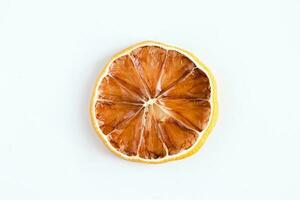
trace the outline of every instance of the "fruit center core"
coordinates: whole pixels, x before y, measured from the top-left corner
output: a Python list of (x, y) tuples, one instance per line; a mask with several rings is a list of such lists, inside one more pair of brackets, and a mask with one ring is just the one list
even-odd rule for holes
[(147, 107), (154, 104), (156, 102), (156, 98), (152, 98), (154, 99), (150, 99), (142, 105), (145, 107)]

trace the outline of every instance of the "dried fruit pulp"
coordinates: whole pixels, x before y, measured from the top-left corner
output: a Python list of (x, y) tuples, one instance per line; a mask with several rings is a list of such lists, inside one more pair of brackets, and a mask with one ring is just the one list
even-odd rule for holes
[(173, 49), (168, 49), (160, 45), (155, 45), (145, 44), (132, 49), (124, 54), (114, 59), (109, 65), (105, 72), (100, 78), (96, 88), (92, 106), (92, 111), (94, 119), (101, 135), (106, 141), (108, 146), (114, 151), (123, 157), (135, 160), (159, 160), (170, 159), (190, 150), (195, 145), (210, 122), (212, 109), (211, 98), (211, 81), (207, 74), (196, 65), (190, 58), (178, 51)]

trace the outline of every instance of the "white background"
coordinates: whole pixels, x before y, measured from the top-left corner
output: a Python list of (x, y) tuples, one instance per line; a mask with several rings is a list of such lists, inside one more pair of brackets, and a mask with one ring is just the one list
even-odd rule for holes
[[(165, 1), (159, 0), (145, 1), (55, 0), (48, 1), (34, 0), (0, 0), (0, 199), (4, 200), (101, 199), (131, 200), (170, 199), (178, 200), (187, 199), (215, 200), (224, 199), (237, 200), (270, 199), (300, 199), (300, 124), (299, 120), (300, 84), (300, 0), (255, 0)], [(193, 52), (211, 68), (218, 82), (220, 109), (220, 116), (216, 127), (201, 151), (194, 156), (184, 160), (160, 165), (148, 165), (133, 163), (120, 159), (108, 151), (96, 135), (89, 121), (88, 105), (93, 83), (104, 64), (114, 53), (134, 43), (151, 39), (179, 46)]]

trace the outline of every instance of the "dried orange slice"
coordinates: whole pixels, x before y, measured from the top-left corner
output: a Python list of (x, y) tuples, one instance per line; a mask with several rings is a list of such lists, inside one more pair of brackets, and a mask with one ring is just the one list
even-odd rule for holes
[(168, 161), (181, 159), (191, 155), (198, 151), (205, 141), (215, 124), (218, 112), (217, 101), (216, 84), (212, 74), (207, 67), (192, 54), (179, 48), (152, 41), (146, 41), (127, 48), (114, 56), (107, 64), (98, 78), (92, 95), (90, 111), (93, 125), (100, 137), (111, 151), (117, 155), (128, 160), (149, 163), (160, 163)]

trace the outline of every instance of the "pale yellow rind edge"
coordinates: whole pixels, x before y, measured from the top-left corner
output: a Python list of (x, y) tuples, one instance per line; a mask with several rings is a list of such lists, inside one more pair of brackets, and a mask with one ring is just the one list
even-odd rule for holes
[[(175, 160), (179, 160), (190, 156), (198, 152), (205, 142), (215, 125), (218, 117), (219, 111), (218, 107), (217, 88), (216, 81), (214, 76), (208, 67), (201, 62), (195, 55), (190, 52), (180, 48), (170, 45), (155, 41), (144, 41), (131, 46), (127, 48), (114, 55), (101, 71), (96, 81), (90, 101), (90, 117), (92, 124), (100, 138), (110, 151), (116, 155), (122, 158), (130, 161), (146, 163), (151, 164), (156, 164), (163, 163)], [(124, 155), (112, 147), (109, 143), (104, 137), (105, 137), (98, 126), (97, 121), (95, 117), (95, 112), (94, 108), (95, 102), (94, 102), (100, 80), (103, 74), (110, 65), (112, 61), (130, 52), (134, 49), (140, 46), (146, 46), (148, 45), (154, 45), (159, 46), (166, 49), (174, 49), (179, 52), (183, 53), (194, 61), (197, 66), (201, 66), (202, 68), (208, 76), (210, 80), (212, 94), (211, 92), (211, 107), (212, 109), (211, 118), (207, 128), (203, 132), (201, 136), (200, 135), (201, 139), (183, 154), (181, 154), (163, 158), (163, 159), (148, 160), (137, 157), (129, 157)]]

